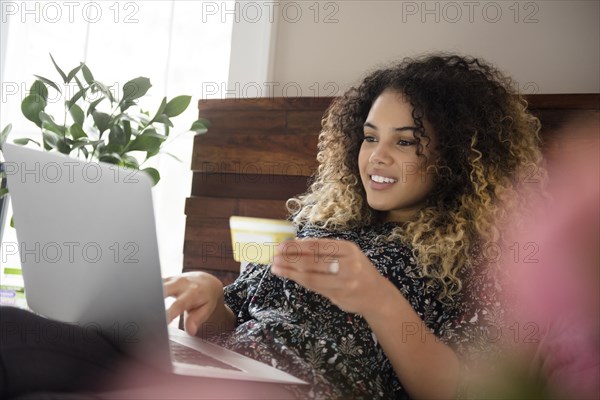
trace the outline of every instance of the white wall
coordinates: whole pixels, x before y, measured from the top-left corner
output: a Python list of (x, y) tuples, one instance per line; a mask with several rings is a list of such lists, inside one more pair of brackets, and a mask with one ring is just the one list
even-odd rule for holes
[(341, 93), (351, 85), (356, 84), (367, 71), (395, 60), (431, 51), (449, 51), (478, 56), (488, 60), (517, 80), (521, 93), (600, 93), (600, 60), (599, 1), (426, 1), (362, 1), (328, 1), (316, 2), (286, 1), (278, 2), (278, 22), (274, 55), (272, 80), (278, 83), (278, 95), (293, 96), (299, 91), (302, 96), (322, 96)]

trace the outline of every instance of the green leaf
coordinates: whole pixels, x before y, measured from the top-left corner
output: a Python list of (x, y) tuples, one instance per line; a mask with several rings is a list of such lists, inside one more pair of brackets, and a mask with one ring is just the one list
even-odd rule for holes
[[(88, 150), (84, 147), (91, 145), (95, 142), (90, 141), (88, 138), (79, 138), (73, 142), (72, 149), (72, 151), (78, 149), (84, 151), (84, 149), (86, 154)], [(87, 158), (87, 153), (86, 155)]]
[(62, 154), (69, 155), (71, 151), (71, 147), (67, 144), (65, 140), (64, 139), (60, 141), (59, 140), (57, 148)]
[(169, 117), (164, 114), (162, 114), (156, 118), (156, 122), (160, 122), (164, 124), (167, 127), (172, 127), (174, 126)]
[(79, 99), (80, 99), (83, 95), (85, 99), (85, 92), (90, 88), (88, 87), (89, 88), (84, 88), (79, 90), (71, 99), (66, 102), (66, 106), (70, 109), (74, 104), (76, 104)]
[(196, 120), (198, 121), (194, 121), (190, 129), (190, 131), (192, 131), (196, 133), (197, 134), (203, 134), (207, 132), (208, 130), (207, 126), (204, 120)]
[(48, 90), (46, 86), (42, 81), (38, 79), (32, 85), (30, 89), (30, 94), (35, 94), (40, 95), (46, 102), (48, 98)]
[(114, 103), (114, 98), (107, 86), (102, 83), (97, 81), (95, 81), (94, 84), (109, 100), (112, 103)]
[(74, 141), (72, 146), (72, 150), (81, 149), (85, 154), (87, 158), (87, 150), (84, 146), (95, 146), (99, 145), (103, 141), (94, 141), (88, 140), (90, 139), (86, 137), (82, 137)]
[(56, 69), (62, 78), (64, 83), (67, 83), (67, 77), (63, 71), (59, 68), (52, 55), (50, 53), (50, 57)]
[(122, 159), (120, 155), (116, 153), (108, 153), (99, 156), (99, 161), (117, 165), (121, 163)]
[(143, 151), (147, 152), (147, 158), (148, 158), (158, 153), (161, 145), (164, 141), (166, 137), (158, 134), (155, 132), (147, 131), (142, 134), (136, 137), (133, 141), (129, 143), (125, 150), (126, 152), (133, 151)]
[(141, 135), (149, 137), (153, 137), (161, 140), (164, 141), (168, 138), (167, 136), (157, 133), (154, 129), (150, 128), (149, 128), (141, 134)]
[(114, 152), (121, 153), (124, 147), (127, 143), (123, 129), (119, 125), (115, 125), (110, 128), (108, 147), (108, 151)]
[(83, 111), (77, 104), (73, 104), (69, 109), (69, 111), (75, 123), (81, 126), (83, 126), (85, 120), (85, 116)]
[(137, 103), (133, 100), (128, 100), (124, 101), (121, 101), (120, 106), (121, 111), (123, 112), (125, 111), (132, 106), (136, 105)]
[(32, 94), (24, 98), (21, 105), (21, 110), (24, 116), (28, 119), (33, 122), (39, 127), (41, 127), (42, 122), (40, 119), (39, 114), (44, 110), (46, 106), (46, 102), (40, 95), (36, 94)]
[(68, 132), (71, 137), (76, 141), (83, 138), (87, 138), (87, 134), (83, 130), (81, 125), (77, 123), (75, 123), (69, 127)]
[(109, 128), (110, 117), (111, 116), (107, 114), (102, 112), (94, 111), (92, 114), (95, 124), (101, 136), (103, 132)]
[(157, 184), (160, 180), (160, 175), (158, 171), (154, 168), (146, 168), (142, 170), (142, 171), (148, 174), (152, 180), (153, 182), (153, 186)]
[(0, 134), (0, 148), (1, 150), (2, 146), (6, 141), (9, 134), (12, 129), (12, 124), (8, 124), (2, 131)]
[(58, 85), (52, 81), (44, 77), (38, 75), (34, 75), (34, 76), (56, 90), (60, 93), (62, 93), (62, 92)]
[(53, 131), (63, 136), (66, 131), (66, 129), (63, 125), (58, 125), (51, 116), (46, 113), (42, 111), (42, 112), (39, 113), (39, 117), (42, 122), (42, 128), (46, 128), (47, 130), (49, 126)]
[(174, 117), (179, 115), (185, 111), (189, 105), (191, 100), (191, 96), (184, 95), (178, 96), (169, 101), (166, 106), (164, 112), (168, 117)]
[(103, 100), (104, 100), (104, 97), (102, 97), (92, 102), (89, 106), (87, 110), (87, 115), (88, 115), (92, 114), (95, 110), (98, 104)]
[(139, 164), (138, 160), (134, 157), (126, 154), (122, 156), (122, 166), (132, 169), (139, 170)]
[(94, 83), (94, 78), (91, 72), (87, 66), (88, 65), (86, 65), (82, 63), (81, 68), (84, 78), (89, 85), (90, 85)]
[(82, 67), (82, 64), (80, 64), (80, 65), (76, 67), (72, 70), (71, 70), (67, 76), (67, 82), (65, 83), (69, 83), (72, 80)]
[(155, 122), (158, 117), (162, 115), (164, 111), (167, 104), (167, 100), (165, 96), (162, 100), (158, 110), (157, 111), (154, 118), (150, 121), (150, 123)]
[(34, 140), (27, 138), (18, 138), (13, 140), (13, 143), (18, 145), (22, 145), (22, 146), (26, 145), (30, 142), (32, 142), (41, 147), (41, 144), (38, 142)]
[[(74, 77), (79, 89), (81, 90), (85, 89), (84, 88), (81, 82), (76, 75), (75, 77)], [(84, 97), (85, 99), (85, 96)]]
[(69, 154), (71, 150), (69, 146), (65, 142), (64, 138), (58, 133), (52, 130), (49, 126), (47, 128), (46, 125), (44, 130), (43, 128), (42, 133), (44, 141), (44, 147), (48, 150), (55, 148), (60, 152), (64, 154)]
[(129, 143), (130, 139), (131, 141), (132, 132), (131, 125), (130, 121), (126, 120), (123, 120), (123, 127), (126, 143)]
[(0, 198), (1, 198), (8, 194), (8, 189), (6, 188), (0, 188)]
[(145, 77), (139, 77), (129, 81), (124, 85), (123, 90), (123, 97), (121, 103), (137, 99), (145, 95), (152, 85), (151, 84), (149, 79)]

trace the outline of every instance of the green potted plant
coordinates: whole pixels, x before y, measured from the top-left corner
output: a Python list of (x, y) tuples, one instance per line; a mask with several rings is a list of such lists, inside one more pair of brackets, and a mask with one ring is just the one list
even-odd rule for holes
[[(161, 102), (156, 112), (152, 114), (138, 107), (138, 101), (145, 96), (152, 85), (147, 77), (140, 77), (129, 80), (121, 87), (107, 86), (96, 78), (85, 63), (81, 63), (67, 73), (61, 69), (50, 54), (51, 61), (61, 79), (60, 83), (38, 75), (33, 83), (27, 96), (22, 100), (21, 109), (24, 116), (40, 128), (42, 135), (42, 143), (30, 138), (19, 138), (14, 140), (15, 144), (24, 145), (34, 143), (47, 151), (55, 151), (89, 161), (101, 161), (132, 169), (144, 171), (149, 174), (155, 185), (160, 179), (160, 173), (156, 168), (142, 166), (150, 159), (160, 153), (167, 154), (177, 159), (174, 155), (164, 151), (165, 144), (174, 139), (170, 132), (173, 125), (171, 118), (178, 116), (186, 110), (191, 100), (191, 96), (177, 96), (168, 101), (165, 96)], [(0, 134), (0, 244), (6, 215), (8, 190), (2, 166), (1, 147), (6, 141), (12, 125), (8, 125)], [(50, 114), (47, 108), (50, 90), (57, 91), (61, 98), (67, 94), (66, 89), (75, 87), (75, 92), (70, 98), (65, 97), (61, 115), (57, 117)], [(197, 134), (207, 133), (208, 121), (200, 119), (193, 122), (189, 130)], [(121, 95), (113, 93), (115, 87)]]
[[(140, 77), (129, 80), (118, 90), (121, 94), (120, 98), (113, 92), (115, 85), (108, 87), (96, 78), (85, 63), (81, 63), (67, 73), (61, 69), (50, 54), (53, 65), (61, 78), (61, 84), (44, 77), (37, 75), (28, 95), (22, 101), (21, 108), (23, 115), (41, 129), (43, 144), (28, 138), (15, 139), (14, 143), (24, 145), (33, 142), (48, 151), (54, 151), (91, 161), (100, 161), (146, 172), (151, 176), (155, 184), (160, 180), (160, 173), (153, 167), (142, 168), (145, 162), (160, 153), (165, 153), (162, 148), (171, 140), (170, 131), (173, 125), (170, 119), (179, 115), (186, 110), (191, 100), (191, 96), (177, 96), (168, 101), (165, 96), (155, 113), (151, 114), (138, 106), (138, 100), (144, 96), (152, 86), (148, 78)], [(55, 90), (63, 97), (62, 87), (75, 87), (76, 93), (69, 98), (65, 98), (61, 117), (55, 117), (46, 112), (49, 90)], [(208, 124), (206, 120), (198, 119), (192, 123), (190, 131), (200, 134), (206, 133)]]

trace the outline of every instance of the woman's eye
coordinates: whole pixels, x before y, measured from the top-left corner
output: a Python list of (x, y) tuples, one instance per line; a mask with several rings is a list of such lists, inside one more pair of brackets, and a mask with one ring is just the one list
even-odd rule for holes
[(415, 142), (410, 140), (399, 140), (398, 143), (401, 146), (411, 146), (415, 144)]
[(376, 138), (372, 136), (366, 135), (365, 134), (363, 140), (366, 142), (375, 142), (376, 140)]

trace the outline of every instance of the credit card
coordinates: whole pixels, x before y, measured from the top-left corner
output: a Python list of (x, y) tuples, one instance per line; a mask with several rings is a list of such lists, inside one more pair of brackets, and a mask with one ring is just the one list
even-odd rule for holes
[(295, 227), (291, 222), (284, 220), (235, 216), (231, 216), (229, 221), (230, 225), (234, 259), (238, 262), (249, 262), (261, 264), (272, 264), (276, 246), (286, 240), (296, 238), (296, 231)]

